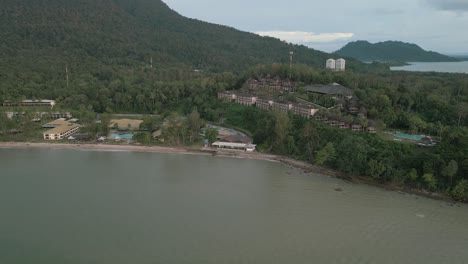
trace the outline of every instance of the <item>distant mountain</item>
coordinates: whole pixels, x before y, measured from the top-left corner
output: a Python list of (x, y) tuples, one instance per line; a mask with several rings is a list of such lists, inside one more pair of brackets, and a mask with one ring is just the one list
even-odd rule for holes
[(220, 72), (225, 71), (242, 71), (255, 64), (289, 63), (289, 50), (295, 51), (295, 62), (323, 67), (329, 54), (311, 49), (301, 45), (292, 45), (271, 37), (263, 37), (231, 28), (184, 17), (159, 0), (15, 0), (0, 0), (0, 53), (3, 57), (0, 61), (0, 72), (2, 68), (8, 69), (8, 74), (24, 74), (30, 71), (38, 71), (61, 70), (66, 63), (71, 64), (75, 71), (83, 69), (84, 73), (101, 65), (126, 67), (148, 65), (152, 57), (155, 66), (160, 67), (183, 65), (197, 69)]
[(458, 59), (444, 55), (431, 51), (426, 51), (417, 45), (415, 44), (396, 41), (386, 41), (373, 44), (367, 41), (358, 41), (349, 43), (335, 53), (341, 56), (349, 57), (364, 61), (402, 62), (443, 62), (458, 61)]

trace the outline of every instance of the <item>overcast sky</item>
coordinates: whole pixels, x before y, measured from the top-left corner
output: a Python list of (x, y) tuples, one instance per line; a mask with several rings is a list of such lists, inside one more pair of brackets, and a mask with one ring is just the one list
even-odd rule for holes
[(314, 0), (289, 0), (285, 1), (271, 0), (163, 0), (173, 9), (185, 16), (205, 21), (230, 26), (245, 31), (276, 37), (289, 42), (303, 44), (310, 47), (328, 52), (335, 51), (350, 41), (359, 40), (366, 40), (373, 42), (389, 40), (396, 40), (415, 43), (426, 49), (446, 53), (468, 53), (468, 0)]

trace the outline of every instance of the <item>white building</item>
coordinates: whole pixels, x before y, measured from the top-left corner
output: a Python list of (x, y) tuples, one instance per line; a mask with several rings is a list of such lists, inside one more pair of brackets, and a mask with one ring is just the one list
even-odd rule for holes
[(65, 125), (62, 125), (46, 131), (43, 134), (43, 138), (46, 140), (58, 140), (66, 138), (76, 133), (79, 129), (79, 125), (73, 124), (69, 124)]
[(335, 70), (336, 66), (336, 61), (333, 59), (328, 59), (326, 62), (326, 68), (328, 69)]
[(345, 71), (345, 67), (346, 61), (344, 59), (340, 58), (341, 59), (336, 60), (335, 69), (337, 71)]

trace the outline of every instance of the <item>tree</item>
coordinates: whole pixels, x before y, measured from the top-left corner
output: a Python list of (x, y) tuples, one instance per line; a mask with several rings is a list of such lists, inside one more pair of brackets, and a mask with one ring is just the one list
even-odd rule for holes
[(433, 174), (431, 173), (426, 173), (423, 175), (423, 179), (425, 184), (428, 189), (428, 190), (433, 191), (436, 189), (437, 180), (435, 179)]
[(354, 175), (364, 174), (366, 171), (368, 163), (367, 159), (369, 148), (368, 143), (363, 139), (359, 137), (355, 137), (351, 135), (348, 135), (338, 144), (337, 149), (337, 155), (336, 162), (339, 169), (347, 173)]
[(458, 164), (455, 160), (451, 160), (442, 170), (441, 172), (442, 176), (449, 178), (449, 183), (451, 187), (452, 185), (452, 181), (453, 177), (457, 174), (458, 170)]
[(274, 114), (275, 120), (275, 124), (273, 134), (274, 134), (273, 147), (276, 151), (282, 154), (286, 153), (286, 141), (290, 124), (290, 121), (288, 116), (287, 113), (279, 112), (275, 112)]
[(219, 134), (218, 130), (212, 128), (208, 128), (205, 132), (205, 136), (208, 141), (210, 145), (217, 140), (218, 134)]
[(414, 168), (413, 168), (408, 172), (407, 176), (407, 180), (409, 180), (411, 182), (415, 182), (418, 178), (418, 174), (416, 169)]
[(187, 124), (189, 131), (189, 142), (193, 142), (197, 140), (198, 139), (198, 135), (200, 131), (200, 129), (202, 125), (202, 121), (198, 112), (197, 109), (193, 109), (191, 113), (188, 116), (187, 120)]
[(368, 162), (367, 174), (376, 180), (379, 180), (382, 174), (386, 171), (386, 167), (385, 164), (380, 161), (379, 161), (372, 159)]
[(468, 103), (466, 102), (461, 102), (458, 106), (458, 126), (464, 125), (462, 124), (465, 123), (461, 121), (467, 118), (466, 117), (468, 114)]
[(307, 158), (307, 160), (312, 161), (314, 161), (315, 152), (314, 154), (315, 149), (319, 144), (319, 135), (317, 130), (314, 125), (308, 122), (304, 127), (303, 129), (302, 138), (302, 145), (304, 149), (304, 154)]
[(454, 187), (451, 193), (452, 196), (455, 200), (463, 202), (468, 202), (468, 180), (463, 179)]
[(139, 143), (146, 144), (150, 144), (151, 142), (151, 133), (144, 131), (146, 132), (140, 132), (135, 134), (132, 139), (137, 142)]
[(335, 157), (336, 152), (334, 147), (333, 143), (329, 142), (325, 147), (318, 152), (315, 161), (315, 163), (320, 166), (331, 162)]

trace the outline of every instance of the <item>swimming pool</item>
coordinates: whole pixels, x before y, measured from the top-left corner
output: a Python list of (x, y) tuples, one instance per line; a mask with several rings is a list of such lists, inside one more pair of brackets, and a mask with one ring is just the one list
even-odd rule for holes
[(393, 136), (397, 138), (409, 140), (418, 141), (424, 138), (426, 136), (422, 135), (414, 135), (402, 133), (394, 133)]
[(126, 139), (131, 139), (133, 138), (133, 134), (125, 134), (111, 133), (110, 136), (111, 139), (117, 139), (115, 138)]

